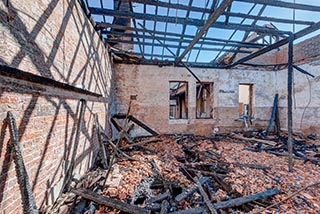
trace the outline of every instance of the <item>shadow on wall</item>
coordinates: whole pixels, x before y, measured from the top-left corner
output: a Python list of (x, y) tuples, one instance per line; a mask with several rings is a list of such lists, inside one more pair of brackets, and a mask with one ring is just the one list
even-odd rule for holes
[[(15, 175), (13, 168), (8, 131), (8, 123), (2, 113), (13, 110), (15, 116), (18, 123), (19, 140), (23, 148), (23, 153), (32, 188), (39, 208), (45, 204), (44, 194), (51, 187), (63, 176), (63, 166), (65, 161), (69, 160), (77, 125), (79, 110), (79, 95), (67, 99), (56, 96), (55, 97), (42, 94), (33, 90), (22, 89), (13, 85), (0, 85), (0, 123), (1, 127), (0, 138), (0, 192), (0, 207), (5, 208), (4, 202), (11, 205), (15, 201), (6, 201), (10, 196), (10, 192), (17, 187), (17, 182), (10, 182)], [(22, 19), (20, 13), (34, 20), (34, 18), (27, 13), (16, 8), (10, 1), (6, 1), (6, 9), (0, 6), (0, 20), (3, 26), (9, 33), (8, 37), (12, 38), (20, 49), (16, 52), (9, 63), (4, 54), (0, 59), (0, 63), (12, 67), (23, 67), (22, 69), (36, 74), (72, 85), (80, 85), (90, 91), (98, 93), (105, 97), (110, 97), (111, 72), (106, 71), (110, 67), (104, 47), (99, 39), (94, 40), (97, 35), (90, 23), (84, 16), (76, 0), (64, 1), (64, 15), (60, 26), (53, 40), (52, 48), (47, 56), (38, 44), (37, 38), (43, 29), (47, 30), (48, 19), (61, 1), (53, 0), (47, 6), (30, 32), (24, 21), (27, 19)], [(85, 167), (78, 164), (90, 154), (96, 138), (92, 129), (94, 111), (98, 111), (103, 117), (108, 108), (107, 103), (91, 104), (87, 105), (87, 112), (84, 118), (84, 125), (81, 131), (81, 140), (82, 146), (76, 161), (80, 168)], [(79, 38), (71, 44), (66, 41), (72, 35), (66, 35), (71, 21), (74, 34), (78, 34)], [(7, 98), (11, 96), (18, 99), (11, 101), (13, 105), (8, 105)], [(57, 142), (61, 142), (61, 146), (54, 151), (51, 145), (58, 146)], [(51, 159), (56, 159), (61, 156), (58, 162), (49, 163)], [(26, 65), (26, 58), (31, 59), (30, 66)], [(107, 118), (102, 118), (105, 122), (104, 126), (107, 126)], [(33, 127), (36, 122), (39, 126)], [(12, 184), (16, 187), (7, 186)], [(37, 134), (42, 131), (41, 136)], [(56, 59), (59, 54), (59, 60)]]

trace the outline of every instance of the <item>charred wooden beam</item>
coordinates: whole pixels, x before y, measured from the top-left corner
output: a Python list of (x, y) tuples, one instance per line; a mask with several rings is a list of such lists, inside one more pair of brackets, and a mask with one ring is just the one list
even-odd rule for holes
[[(254, 201), (270, 197), (274, 196), (274, 195), (282, 193), (282, 191), (277, 189), (268, 189), (267, 191), (261, 192), (254, 194), (246, 196), (219, 202), (212, 205), (217, 209), (221, 209), (234, 207), (238, 206)], [(183, 214), (196, 213), (200, 213), (207, 212), (207, 208), (206, 208), (202, 206), (199, 207), (187, 210), (184, 210), (171, 213), (173, 214)]]
[[(104, 40), (110, 43), (121, 43), (136, 44), (140, 44), (146, 46), (152, 46), (163, 47), (163, 45), (161, 44), (155, 44), (151, 42), (140, 42), (140, 43), (135, 41), (120, 39), (119, 39), (108, 38)], [(246, 53), (251, 53), (253, 52), (248, 50), (234, 49), (227, 49), (223, 51), (227, 52)], [(221, 49), (219, 48), (201, 47), (194, 47), (191, 49), (198, 50), (203, 50), (214, 51), (218, 51)], [(167, 47), (174, 48), (185, 48), (189, 46), (182, 46), (170, 44), (166, 44)], [(219, 44), (221, 46), (225, 44)], [(228, 45), (231, 46), (233, 45)], [(168, 40), (170, 40), (169, 38)]]
[(160, 214), (167, 214), (169, 210), (170, 206), (169, 202), (167, 200), (163, 200), (161, 204), (161, 209)]
[[(91, 7), (90, 10), (92, 14), (111, 16), (118, 17), (127, 17), (136, 19), (147, 20), (158, 21), (167, 23), (182, 24), (195, 25), (193, 26), (203, 27), (207, 22), (201, 21), (203, 20), (188, 18), (183, 18), (168, 16), (153, 15), (151, 14), (134, 13), (126, 11), (115, 11), (110, 9), (102, 8), (97, 8)], [(243, 23), (242, 25), (235, 23), (230, 23), (226, 26), (224, 22), (216, 22), (208, 26), (208, 28), (211, 27), (223, 29), (228, 29), (232, 30), (235, 29), (243, 31), (251, 31), (265, 33), (273, 34), (275, 35), (282, 34), (286, 33), (286, 32), (265, 27), (259, 26), (244, 25)], [(227, 0), (230, 1), (232, 0)]]
[(216, 208), (217, 209), (229, 208), (237, 206), (257, 200), (266, 198), (271, 197), (278, 194), (282, 193), (282, 191), (277, 189), (269, 189), (266, 191), (262, 192), (246, 196), (228, 200), (216, 203), (214, 205)]
[[(191, 187), (175, 197), (175, 201), (179, 202), (185, 199), (186, 198), (190, 197), (193, 193), (197, 191), (198, 188), (197, 185), (195, 185)], [(201, 177), (199, 181), (201, 185), (202, 185), (210, 180), (209, 179), (208, 177)]]
[(201, 29), (195, 36), (194, 38), (180, 56), (179, 55), (175, 61), (175, 64), (179, 64), (179, 63), (184, 57), (193, 47), (198, 41), (205, 33), (217, 20), (224, 11), (225, 9), (231, 5), (232, 1), (233, 0), (224, 0), (220, 5), (210, 16)]
[(170, 8), (182, 10), (193, 11), (197, 12), (208, 13), (213, 12), (209, 9), (203, 8), (191, 6), (181, 4), (177, 3), (174, 3), (174, 4), (161, 1), (151, 0), (145, 1), (147, 0), (121, 0), (124, 2), (132, 2), (144, 4), (157, 6)]
[[(289, 42), (289, 38), (288, 37), (286, 38), (281, 40), (271, 45), (257, 51), (252, 54), (242, 58), (235, 62), (230, 65), (226, 66), (226, 68), (230, 68), (248, 61), (252, 59), (262, 55), (272, 50), (280, 47), (288, 43)], [(309, 27), (305, 28), (294, 34), (293, 35), (294, 40), (302, 37), (319, 29), (320, 27), (320, 22), (317, 22)]]
[(307, 25), (311, 25), (315, 23), (311, 21), (298, 20), (286, 19), (270, 17), (260, 16), (253, 15), (240, 13), (228, 12), (224, 12), (222, 15), (233, 17), (237, 17), (241, 18), (257, 20), (264, 21), (276, 22), (281, 23), (292, 24)]
[[(103, 30), (100, 32), (103, 34), (107, 34), (118, 35), (118, 32), (104, 30), (104, 29), (109, 28), (117, 29), (125, 31), (128, 30), (130, 31), (147, 32), (148, 30), (143, 29), (124, 26), (107, 23), (98, 22), (95, 28), (99, 30)], [(237, 41), (229, 39), (230, 40), (216, 38), (212, 38), (204, 37), (206, 38), (201, 38), (205, 41), (224, 42), (230, 44), (238, 44), (246, 47), (253, 47), (251, 46), (258, 47), (263, 47), (267, 46), (265, 44), (261, 44), (250, 42)], [(174, 33), (170, 32), (156, 31), (152, 31), (153, 34), (160, 35), (167, 35), (167, 36), (180, 38), (181, 34)], [(193, 35), (189, 35), (185, 34), (183, 38), (192, 39), (195, 37)], [(124, 36), (128, 35), (124, 33), (123, 36)], [(130, 37), (129, 34), (128, 37)]]
[(149, 211), (145, 209), (139, 208), (139, 207), (128, 204), (121, 201), (112, 199), (105, 196), (103, 196), (92, 191), (84, 189), (75, 189), (70, 191), (73, 192), (73, 193), (89, 200), (105, 206), (112, 207), (125, 212), (133, 214), (149, 214)]
[[(174, 4), (166, 2), (151, 0), (152, 1), (138, 0), (123, 0), (123, 2), (132, 2), (145, 4), (149, 5), (160, 6), (162, 7), (178, 9), (182, 10), (199, 12), (208, 14), (209, 13), (213, 13), (211, 9), (196, 7), (190, 5)], [(236, 17), (255, 19), (274, 22), (297, 24), (306, 25), (310, 25), (313, 23), (309, 21), (297, 20), (283, 19), (279, 19), (271, 17), (263, 17), (250, 15), (238, 13), (233, 13), (225, 12), (221, 14), (227, 17), (231, 16)], [(288, 2), (273, 3), (276, 1), (271, 2), (269, 1), (266, 5), (275, 6), (279, 6), (280, 8), (280, 5), (286, 8), (297, 9), (307, 9), (305, 10), (313, 9), (309, 11), (314, 11), (313, 6), (309, 5), (297, 4), (298, 3), (293, 4)], [(258, 3), (260, 4), (263, 2), (261, 1), (248, 0), (244, 2)], [(318, 8), (316, 8), (316, 11), (318, 11)]]
[(202, 185), (197, 177), (195, 177), (194, 180), (196, 183), (198, 187), (198, 189), (203, 198), (204, 201), (208, 208), (212, 214), (218, 214), (216, 208), (214, 206), (211, 202), (208, 196), (204, 190), (202, 186)]
[(154, 197), (147, 201), (149, 202), (146, 203), (155, 203), (160, 202), (164, 200), (170, 198), (168, 197), (172, 197), (171, 196), (170, 192), (166, 192), (161, 194), (160, 194), (155, 197)]
[(240, 2), (254, 3), (266, 5), (270, 6), (287, 8), (299, 10), (304, 10), (311, 11), (320, 12), (320, 8), (319, 6), (303, 4), (287, 2), (283, 1), (273, 0), (234, 0)]
[(292, 110), (293, 97), (292, 99), (293, 91), (293, 46), (294, 36), (293, 34), (289, 34), (289, 38), (288, 57), (288, 80), (287, 84), (288, 84), (287, 90), (288, 90), (287, 104), (288, 108), (287, 112), (288, 132), (288, 143), (287, 141), (288, 149), (288, 167), (290, 172), (294, 171), (293, 170), (293, 140), (292, 136), (293, 132), (293, 119)]
[[(211, 93), (209, 89), (208, 89), (206, 85), (204, 85), (200, 79), (198, 77), (185, 63), (181, 61), (180, 64), (182, 64), (195, 79), (207, 90), (209, 94)], [(159, 40), (156, 40), (165, 47), (173, 56), (178, 57), (175, 54), (166, 44)], [(155, 35), (152, 32), (148, 31), (148, 33), (151, 35)], [(143, 29), (147, 30), (144, 26), (140, 24), (140, 25)]]
[[(270, 118), (269, 125), (267, 129), (267, 135), (269, 135), (270, 131), (271, 133), (273, 122), (275, 121), (277, 110), (278, 112), (278, 100), (279, 94), (277, 93), (274, 98), (273, 106), (272, 111), (272, 113)], [(278, 129), (280, 129), (279, 126)]]
[[(107, 35), (114, 35), (124, 37), (136, 38), (140, 38), (153, 39), (151, 40), (158, 39), (164, 41), (180, 42), (180, 43), (177, 47), (185, 48), (185, 47), (181, 45), (181, 43), (188, 43), (192, 41), (193, 40), (188, 39), (184, 38), (186, 39), (181, 40), (181, 38), (176, 38), (160, 36), (143, 36), (142, 34), (122, 33), (114, 31), (110, 31), (104, 30), (100, 33)], [(196, 44), (201, 44), (219, 46), (239, 47), (250, 48), (261, 48), (267, 46), (260, 44), (256, 43), (234, 42), (230, 42), (226, 40), (222, 41), (210, 41), (210, 39), (204, 37), (203, 41), (200, 41)], [(112, 42), (120, 42), (124, 41), (133, 42), (126, 40), (117, 38), (109, 37), (104, 39), (107, 41)], [(153, 45), (157, 45), (153, 43), (140, 42), (140, 43), (144, 44)], [(190, 38), (194, 38), (191, 35)]]
[(100, 94), (95, 93), (82, 89), (76, 87), (65, 83), (59, 82), (49, 78), (44, 77), (29, 73), (30, 72), (25, 72), (19, 69), (7, 66), (8, 65), (0, 65), (0, 75), (8, 77), (26, 81), (39, 84), (57, 88), (74, 92), (96, 97), (102, 97), (102, 95)]
[(17, 179), (20, 189), (23, 209), (24, 213), (33, 214), (37, 214), (38, 212), (34, 196), (33, 195), (29, 180), (29, 179), (25, 166), (20, 148), (18, 136), (18, 130), (17, 128), (15, 119), (11, 111), (7, 112), (7, 120), (9, 124), (10, 133), (11, 141), (11, 146), (13, 153), (13, 160), (14, 160), (17, 177)]
[(310, 76), (314, 78), (316, 77), (314, 75), (299, 67), (295, 65), (293, 65), (293, 69), (294, 68), (302, 73)]
[[(148, 132), (154, 136), (158, 136), (160, 134), (158, 133), (149, 127), (141, 121), (133, 116), (131, 115), (129, 115), (127, 116), (128, 120), (133, 122), (140, 126), (140, 127), (144, 129)], [(127, 118), (126, 117), (124, 114), (117, 114), (112, 117), (112, 118), (123, 119)]]

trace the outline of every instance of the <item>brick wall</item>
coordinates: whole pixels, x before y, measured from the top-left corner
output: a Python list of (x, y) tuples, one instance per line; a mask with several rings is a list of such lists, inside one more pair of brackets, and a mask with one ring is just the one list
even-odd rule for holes
[(10, 140), (9, 129), (6, 117), (8, 111), (12, 112), (17, 122), (20, 145), (31, 185), (38, 207), (42, 208), (49, 203), (53, 192), (56, 194), (63, 179), (73, 150), (79, 117), (80, 99), (86, 99), (87, 103), (77, 153), (75, 174), (82, 174), (91, 166), (98, 148), (95, 129), (93, 122), (93, 114), (97, 113), (102, 126), (108, 129), (108, 114), (112, 100), (111, 84), (113, 75), (108, 53), (102, 41), (83, 12), (78, 1), (74, 0), (43, 0), (29, 1), (11, 0), (0, 2), (0, 64), (19, 69), (24, 74), (32, 74), (62, 83), (69, 87), (62, 87), (34, 79), (25, 79), (23, 75), (19, 76), (10, 76), (10, 72), (3, 76), (4, 71), (0, 69), (0, 207), (1, 213), (22, 213), (21, 197), (10, 148)]
[[(294, 74), (293, 97), (294, 101), (293, 110), (293, 127), (294, 131), (300, 131), (306, 134), (311, 134), (313, 133), (320, 134), (319, 126), (320, 116), (319, 111), (320, 113), (320, 70), (319, 72), (320, 60), (317, 60), (300, 65), (299, 66), (309, 72), (315, 76), (315, 78), (310, 77), (303, 74), (298, 71), (294, 70)], [(287, 127), (287, 70), (276, 71), (277, 83), (276, 87), (279, 94), (279, 101), (281, 121), (282, 127), (285, 128)]]
[[(239, 116), (238, 111), (238, 91), (239, 83), (249, 83), (254, 84), (255, 91), (254, 106), (254, 115), (256, 119), (253, 124), (256, 127), (263, 127), (267, 126), (271, 113), (275, 91), (275, 72), (271, 71), (227, 70), (202, 69), (194, 68), (192, 70), (203, 82), (214, 82), (213, 109), (213, 119), (196, 119), (196, 81), (185, 68), (177, 67), (164, 67), (140, 65), (135, 65), (115, 64), (116, 100), (116, 109), (118, 113), (124, 113), (127, 111), (131, 95), (137, 95), (136, 100), (132, 100), (131, 113), (132, 114), (160, 133), (193, 133), (207, 135), (212, 133), (213, 129), (217, 127), (222, 131), (239, 128), (243, 128), (244, 123), (236, 120)], [(189, 98), (188, 101), (188, 119), (169, 119), (169, 81), (187, 81)]]

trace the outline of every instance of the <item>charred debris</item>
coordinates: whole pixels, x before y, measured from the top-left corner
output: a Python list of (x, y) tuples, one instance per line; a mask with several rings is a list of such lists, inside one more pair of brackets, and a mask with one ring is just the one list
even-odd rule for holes
[[(288, 136), (286, 132), (254, 131), (244, 131), (206, 136), (199, 136), (191, 134), (182, 134), (160, 135), (134, 117), (128, 115), (118, 115), (112, 118), (112, 123), (119, 132), (117, 140), (111, 141), (107, 136), (96, 121), (101, 148), (96, 159), (95, 168), (80, 179), (74, 179), (68, 187), (48, 213), (137, 213), (162, 213), (186, 214), (205, 213), (261, 213), (269, 209), (280, 209), (280, 205), (290, 200), (293, 208), (301, 206), (308, 210), (317, 210), (317, 198), (308, 193), (309, 197), (301, 197), (300, 204), (291, 199), (304, 190), (318, 185), (317, 181), (304, 186), (295, 186), (289, 194), (287, 189), (280, 187), (290, 185), (274, 174), (279, 169), (273, 169), (273, 165), (260, 164), (259, 157), (264, 158), (264, 156), (281, 158), (285, 165), (286, 160), (284, 156), (288, 156)], [(299, 165), (310, 164), (315, 167), (320, 166), (320, 160), (318, 150), (317, 135), (304, 136), (300, 134), (295, 134), (293, 144), (293, 157), (298, 160)], [(130, 128), (127, 123), (131, 120), (149, 132), (151, 136), (130, 138)], [(250, 176), (244, 169), (250, 170), (263, 183), (268, 183), (263, 187), (256, 184), (257, 188), (244, 185), (242, 179), (250, 180)], [(228, 157), (234, 154), (233, 148), (255, 155), (251, 158), (243, 159), (239, 158), (235, 161)], [(292, 176), (289, 172), (285, 172), (288, 177)], [(120, 119), (126, 122), (123, 126)], [(223, 145), (231, 145), (229, 148)], [(251, 182), (255, 182), (256, 177)]]

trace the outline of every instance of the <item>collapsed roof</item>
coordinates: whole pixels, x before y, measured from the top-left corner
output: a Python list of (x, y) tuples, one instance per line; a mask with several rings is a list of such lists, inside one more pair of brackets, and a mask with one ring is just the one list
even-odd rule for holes
[[(194, 67), (229, 68), (246, 62), (254, 58), (288, 43), (289, 34), (293, 34), (295, 41), (319, 29), (320, 25), (320, 7), (316, 0), (301, 1), (295, 0), (205, 0), (198, 1), (190, 0), (99, 0), (83, 0), (84, 4), (95, 21), (95, 26), (101, 33), (106, 42), (112, 46), (116, 44), (127, 44), (120, 48), (116, 46), (110, 50), (119, 56), (129, 54), (140, 64), (153, 64), (174, 65), (178, 66), (182, 63)], [(227, 54), (230, 60), (222, 60)], [(234, 56), (241, 54), (240, 58)], [(254, 39), (249, 39), (254, 35)]]

